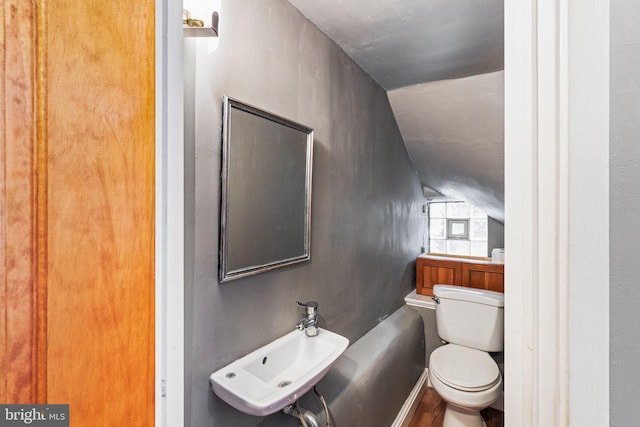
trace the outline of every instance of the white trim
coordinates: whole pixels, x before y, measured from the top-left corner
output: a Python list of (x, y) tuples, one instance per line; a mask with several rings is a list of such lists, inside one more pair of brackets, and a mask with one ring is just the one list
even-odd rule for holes
[(608, 2), (567, 0), (542, 1), (526, 0), (519, 2), (505, 2), (505, 235), (506, 260), (505, 269), (505, 425), (522, 426), (608, 425), (608, 151)]
[(407, 427), (410, 423), (425, 391), (428, 386), (428, 370), (426, 367), (417, 381), (399, 412), (391, 426), (392, 427)]
[(532, 52), (535, 33), (535, 22), (533, 14), (533, 0), (519, 2), (505, 2), (505, 219), (505, 412), (504, 421), (506, 426), (534, 427), (532, 418), (534, 389), (533, 380), (534, 362), (533, 355), (533, 291), (535, 285), (533, 236), (535, 201), (533, 195), (534, 189), (535, 135), (534, 131), (535, 115), (534, 58)]
[(184, 187), (183, 108), (182, 31), (182, 0), (156, 0), (156, 220), (156, 319), (155, 323), (156, 347), (156, 372), (155, 425), (159, 427), (179, 427), (184, 425), (184, 220)]

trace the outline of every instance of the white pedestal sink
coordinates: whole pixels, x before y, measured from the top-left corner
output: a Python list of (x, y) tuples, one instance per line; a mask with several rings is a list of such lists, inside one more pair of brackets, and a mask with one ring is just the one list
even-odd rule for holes
[(237, 360), (211, 374), (210, 382), (216, 395), (235, 408), (248, 414), (262, 416), (274, 413), (295, 402), (315, 385), (326, 373), (335, 360), (343, 353), (349, 343), (347, 338), (327, 330), (320, 328), (317, 336), (309, 337), (297, 329)]

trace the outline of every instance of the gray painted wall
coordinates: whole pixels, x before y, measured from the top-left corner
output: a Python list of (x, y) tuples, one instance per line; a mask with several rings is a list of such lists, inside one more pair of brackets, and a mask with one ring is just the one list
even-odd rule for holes
[(492, 250), (495, 248), (504, 248), (504, 224), (498, 221), (493, 218), (489, 217), (488, 220), (488, 252), (487, 256), (491, 257)]
[[(352, 343), (404, 303), (403, 298), (414, 286), (414, 261), (421, 248), (424, 222), (421, 210), (423, 199), (420, 183), (404, 146), (384, 90), (368, 77), (347, 55), (285, 0), (258, 2), (247, 0), (222, 0), (219, 47), (211, 53), (208, 39), (185, 39), (185, 51), (186, 235), (185, 321), (186, 325), (185, 426), (256, 426), (264, 419), (241, 414), (217, 398), (208, 385), (209, 374), (227, 363), (291, 330), (301, 315), (295, 300), (317, 300), (320, 304), (320, 325), (348, 337)], [(217, 281), (220, 167), (221, 99), (225, 94), (312, 127), (315, 131), (311, 261), (220, 285)]]
[(408, 307), (416, 312), (420, 315), (423, 322), (425, 353), (424, 367), (428, 367), (430, 355), (437, 348), (443, 344), (438, 334), (436, 324), (435, 308), (431, 309), (432, 308), (419, 307), (408, 305)]
[(610, 60), (610, 227), (610, 416), (611, 426), (626, 426), (637, 425), (638, 397), (640, 393), (640, 371), (637, 364), (640, 359), (640, 316), (637, 311), (640, 300), (640, 264), (638, 260), (640, 248), (640, 81), (637, 76), (640, 65), (640, 29), (637, 24), (637, 18), (640, 14), (640, 3), (635, 0), (612, 0), (610, 4), (611, 17)]

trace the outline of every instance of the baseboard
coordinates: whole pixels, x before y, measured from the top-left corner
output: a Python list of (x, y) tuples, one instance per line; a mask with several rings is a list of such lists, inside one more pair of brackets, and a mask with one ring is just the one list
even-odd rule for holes
[(425, 368), (423, 372), (417, 381), (395, 419), (391, 427), (407, 427), (411, 421), (415, 413), (417, 407), (427, 387), (428, 379), (428, 369)]

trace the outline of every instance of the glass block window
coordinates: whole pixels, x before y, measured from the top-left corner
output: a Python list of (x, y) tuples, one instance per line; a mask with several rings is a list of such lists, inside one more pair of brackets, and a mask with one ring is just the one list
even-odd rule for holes
[(429, 204), (429, 253), (469, 256), (488, 257), (488, 221), (487, 214), (466, 202), (438, 202)]

